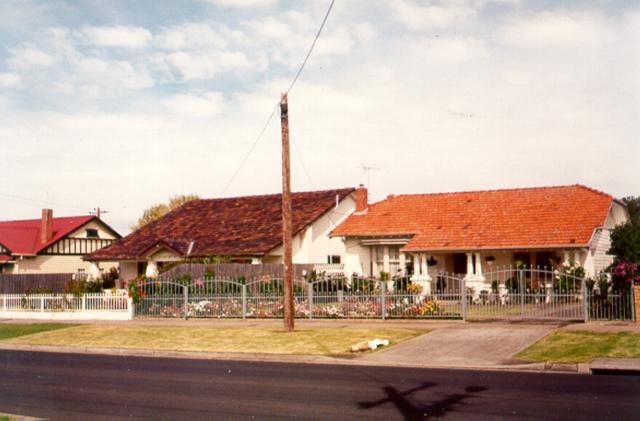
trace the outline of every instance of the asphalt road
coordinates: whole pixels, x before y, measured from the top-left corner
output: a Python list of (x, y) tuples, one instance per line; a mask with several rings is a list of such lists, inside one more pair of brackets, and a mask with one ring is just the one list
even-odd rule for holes
[(555, 419), (640, 419), (640, 376), (595, 376), (574, 374), (528, 373), (326, 365), (156, 358), (8, 351), (0, 351), (0, 412), (58, 419), (81, 419), (85, 420), (125, 418), (180, 419), (274, 419), (279, 418), (350, 419), (354, 418), (415, 419), (430, 417), (494, 419), (516, 417)]

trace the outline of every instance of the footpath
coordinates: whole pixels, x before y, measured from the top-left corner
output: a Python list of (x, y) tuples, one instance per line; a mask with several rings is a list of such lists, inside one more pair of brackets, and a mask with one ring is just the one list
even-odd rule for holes
[[(176, 351), (142, 349), (42, 346), (0, 343), (0, 350), (12, 350), (119, 355), (150, 357), (255, 361), (374, 366), (459, 369), (581, 373), (607, 374), (620, 372), (640, 374), (640, 359), (634, 358), (598, 358), (586, 363), (554, 364), (539, 362), (533, 363), (517, 359), (515, 355), (552, 332), (560, 330), (580, 330), (600, 332), (629, 332), (640, 333), (640, 325), (620, 322), (556, 323), (429, 321), (329, 320), (296, 320), (296, 327), (378, 327), (423, 329), (429, 332), (388, 348), (368, 353), (339, 356), (297, 355)], [(90, 322), (96, 324), (154, 326), (277, 327), (281, 326), (282, 320), (214, 320), (139, 319), (125, 322)], [(18, 321), (0, 320), (4, 322), (17, 323)]]

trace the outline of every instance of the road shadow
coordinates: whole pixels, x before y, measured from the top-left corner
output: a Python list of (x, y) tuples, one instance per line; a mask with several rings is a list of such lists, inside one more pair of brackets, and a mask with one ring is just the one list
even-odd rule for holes
[(415, 405), (410, 398), (414, 393), (435, 387), (438, 383), (426, 382), (420, 385), (405, 391), (400, 391), (396, 388), (388, 385), (381, 387), (387, 398), (369, 402), (361, 402), (357, 404), (359, 408), (365, 410), (371, 409), (388, 403), (393, 404), (405, 420), (411, 420), (424, 419), (434, 417), (440, 417), (462, 405), (465, 400), (472, 397), (476, 394), (488, 390), (483, 386), (469, 386), (464, 389), (464, 393), (456, 393), (445, 396), (427, 405)]

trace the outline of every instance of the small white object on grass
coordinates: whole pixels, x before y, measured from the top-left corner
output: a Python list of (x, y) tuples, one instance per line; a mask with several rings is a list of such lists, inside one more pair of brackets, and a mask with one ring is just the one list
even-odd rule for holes
[(381, 339), (376, 338), (372, 340), (367, 342), (361, 342), (351, 347), (351, 351), (354, 352), (364, 351), (369, 349), (374, 350), (381, 346), (389, 346), (390, 341), (385, 339), (381, 340)]

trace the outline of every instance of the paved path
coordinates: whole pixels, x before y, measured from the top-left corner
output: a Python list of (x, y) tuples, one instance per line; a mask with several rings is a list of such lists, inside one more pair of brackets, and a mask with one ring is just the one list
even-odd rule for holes
[(399, 365), (413, 365), (429, 367), (486, 367), (507, 365), (522, 362), (514, 360), (514, 355), (543, 337), (559, 326), (546, 324), (536, 325), (514, 324), (472, 324), (453, 326), (444, 329), (440, 329), (378, 352), (363, 356), (361, 360), (372, 363), (377, 363), (393, 361)]

